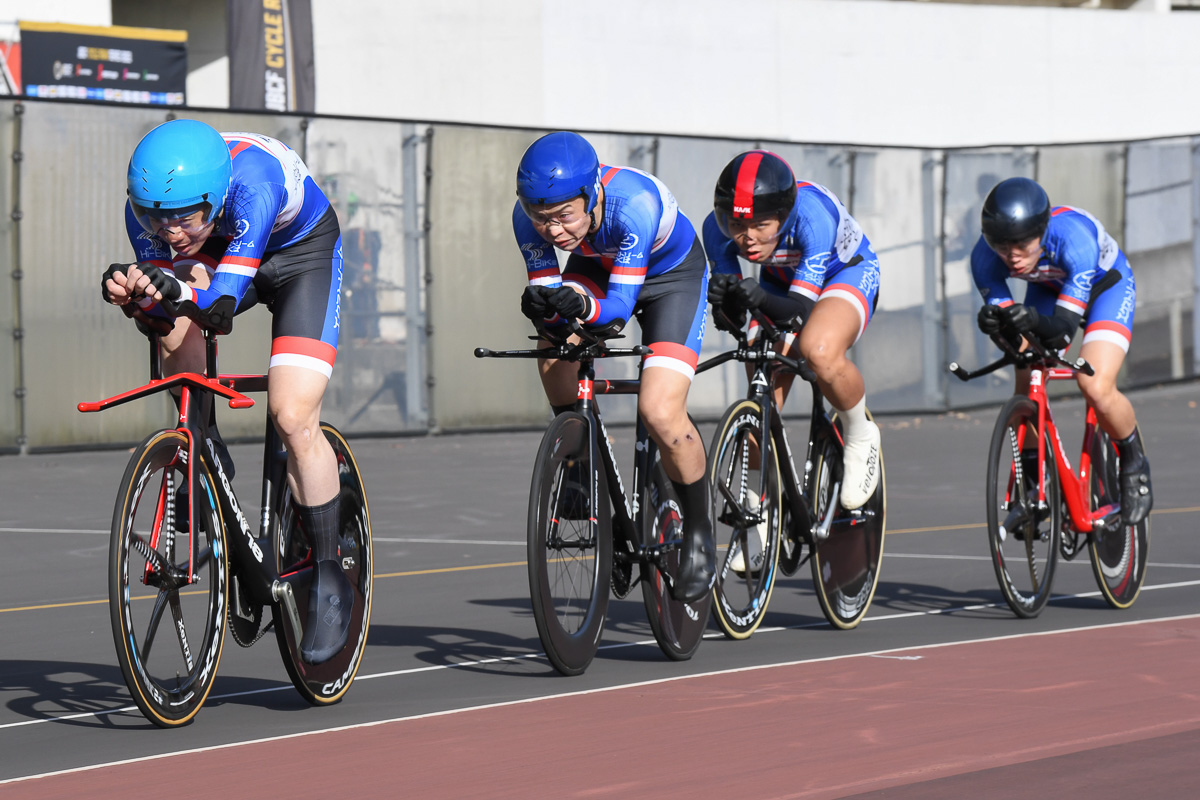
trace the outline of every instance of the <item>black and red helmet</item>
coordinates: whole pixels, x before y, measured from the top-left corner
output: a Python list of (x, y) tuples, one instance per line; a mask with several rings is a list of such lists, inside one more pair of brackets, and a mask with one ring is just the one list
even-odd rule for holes
[(738, 155), (724, 168), (717, 182), (714, 194), (714, 210), (717, 223), (722, 233), (729, 237), (728, 223), (732, 219), (754, 221), (775, 215), (784, 221), (791, 212), (796, 198), (796, 181), (790, 166), (779, 156), (766, 150), (752, 150)]

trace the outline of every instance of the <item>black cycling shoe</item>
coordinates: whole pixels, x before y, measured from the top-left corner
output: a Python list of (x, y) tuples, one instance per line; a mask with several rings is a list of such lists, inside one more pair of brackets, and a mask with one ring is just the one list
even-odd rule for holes
[(1121, 487), (1121, 513), (1123, 522), (1126, 526), (1139, 524), (1148, 516), (1153, 504), (1153, 496), (1151, 486), (1150, 470), (1147, 462), (1143, 459), (1139, 467), (1127, 471), (1123, 470), (1120, 475)]
[(709, 479), (705, 476), (692, 484), (672, 483), (679, 498), (682, 512), (683, 533), (680, 554), (679, 569), (669, 588), (672, 598), (681, 602), (693, 602), (700, 599), (712, 589), (716, 575), (716, 555), (711, 512)]
[(301, 657), (309, 664), (320, 664), (334, 657), (347, 644), (354, 600), (353, 587), (343, 573), (340, 563), (335, 560), (318, 561), (314, 570), (309, 599), (308, 615), (301, 644)]
[[(711, 590), (715, 582), (716, 572), (716, 561), (711, 526), (706, 530), (689, 529), (685, 519), (685, 528), (681, 549), (679, 570), (669, 588), (672, 598), (681, 602), (693, 602), (700, 599)], [(703, 528), (698, 525), (694, 528)]]

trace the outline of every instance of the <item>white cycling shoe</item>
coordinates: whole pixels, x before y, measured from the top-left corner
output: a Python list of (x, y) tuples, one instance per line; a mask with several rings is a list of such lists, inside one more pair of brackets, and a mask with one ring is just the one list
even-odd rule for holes
[(864, 505), (874, 493), (879, 484), (881, 473), (881, 463), (880, 450), (881, 436), (878, 426), (872, 421), (865, 431), (868, 435), (862, 440), (846, 440), (843, 458), (843, 479), (840, 496), (841, 505), (848, 510), (856, 509)]
[[(746, 571), (746, 563), (745, 550), (749, 550), (749, 561), (751, 573), (756, 573), (761, 570), (765, 559), (768, 523), (765, 519), (754, 527), (746, 531), (746, 547), (738, 549), (730, 560), (730, 566), (733, 571), (740, 576), (744, 576)], [(746, 499), (746, 510), (751, 513), (757, 513), (760, 507), (758, 497), (752, 494)]]

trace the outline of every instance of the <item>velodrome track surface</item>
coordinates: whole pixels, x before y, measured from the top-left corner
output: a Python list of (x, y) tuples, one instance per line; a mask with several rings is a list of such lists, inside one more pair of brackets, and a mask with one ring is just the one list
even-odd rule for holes
[[(107, 609), (108, 523), (125, 451), (0, 457), (0, 797), (123, 797), (133, 793), (314, 796), (349, 791), (365, 797), (649, 796), (840, 797), (1062, 797), (1195, 796), (1200, 777), (1194, 754), (1200, 742), (1200, 531), (1200, 384), (1185, 383), (1132, 394), (1152, 459), (1156, 499), (1146, 586), (1132, 609), (1113, 612), (1099, 598), (1085, 557), (1059, 566), (1055, 598), (1036, 621), (1016, 620), (1003, 604), (989, 563), (982, 519), (985, 456), (996, 411), (882, 418), (889, 494), (885, 561), (871, 613), (857, 630), (839, 633), (823, 621), (805, 569), (778, 584), (764, 626), (747, 642), (727, 641), (714, 632), (690, 663), (668, 663), (653, 643), (637, 591), (612, 605), (600, 653), (584, 677), (560, 678), (542, 657), (529, 606), (524, 560), (525, 499), (538, 433), (509, 433), (353, 441), (369, 489), (376, 550), (375, 604), (364, 667), (343, 703), (310, 709), (290, 686), (271, 636), (245, 651), (229, 637), (208, 704), (188, 727), (167, 731), (151, 727), (132, 706), (115, 660)], [(237, 489), (246, 506), (256, 499), (258, 448), (239, 444)], [(1076, 456), (1083, 406), (1074, 400), (1054, 404), (1068, 450)], [(623, 470), (631, 459), (630, 430), (613, 430)]]

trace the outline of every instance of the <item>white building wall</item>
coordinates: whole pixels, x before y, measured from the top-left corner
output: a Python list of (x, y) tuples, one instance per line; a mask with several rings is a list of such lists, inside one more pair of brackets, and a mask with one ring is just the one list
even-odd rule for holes
[(849, 0), (611, 0), (603, 3), (565, 3), (560, 0), (358, 0), (313, 0), (317, 72), (317, 107), (319, 112), (559, 128), (647, 131), (822, 142), (941, 146), (1118, 139), (1200, 131), (1200, 104), (1185, 101), (1179, 87), (1200, 86), (1200, 14)]

